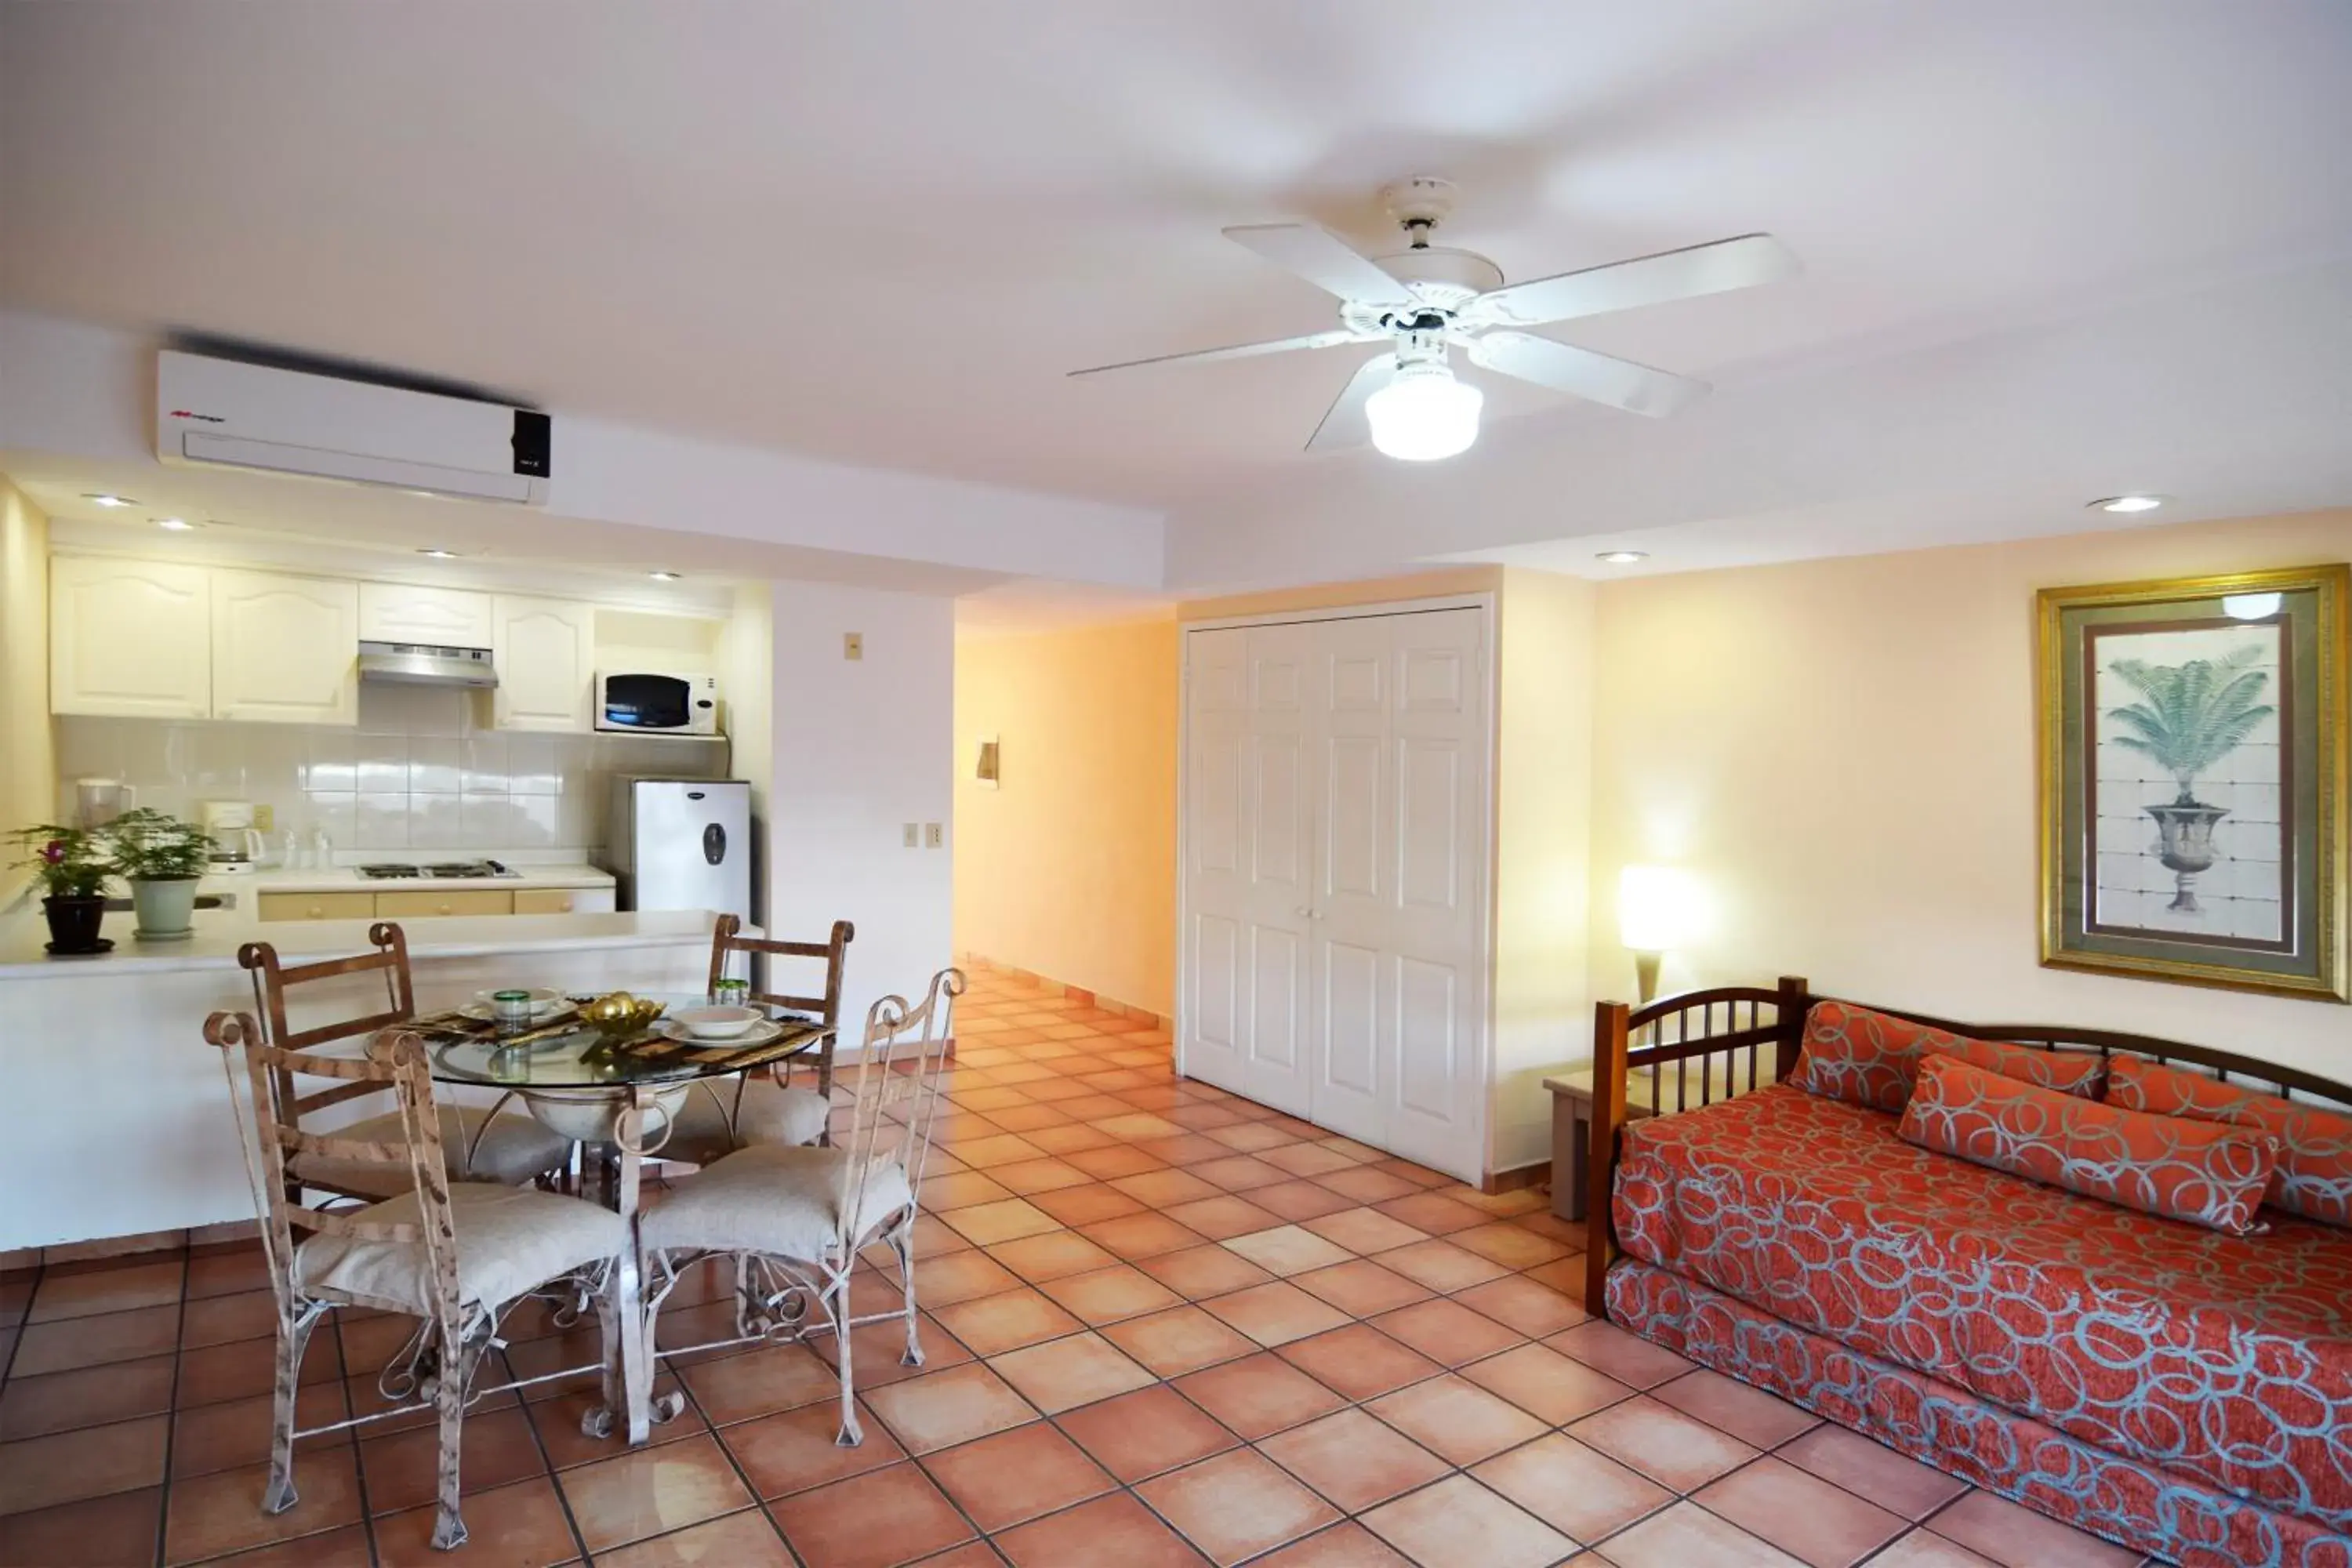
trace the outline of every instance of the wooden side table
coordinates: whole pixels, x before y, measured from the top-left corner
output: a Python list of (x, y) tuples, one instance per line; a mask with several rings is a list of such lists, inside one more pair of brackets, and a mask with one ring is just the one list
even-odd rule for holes
[[(1552, 1213), (1565, 1221), (1580, 1224), (1585, 1218), (1592, 1085), (1592, 1069), (1588, 1066), (1542, 1079), (1553, 1098), (1551, 1179)], [(1625, 1112), (1627, 1123), (1672, 1111), (1681, 1103), (1696, 1110), (1701, 1103), (1702, 1089), (1698, 1070), (1687, 1062), (1679, 1065), (1685, 1082), (1683, 1100), (1678, 1100), (1671, 1070), (1657, 1097), (1662, 1111), (1654, 1112), (1650, 1106), (1654, 1068), (1639, 1068), (1628, 1073)], [(1717, 1058), (1705, 1092), (1710, 1100), (1725, 1099), (1748, 1088), (1745, 1052), (1738, 1056)], [(1775, 1079), (1775, 1059), (1769, 1049), (1759, 1054), (1756, 1088), (1766, 1087)]]

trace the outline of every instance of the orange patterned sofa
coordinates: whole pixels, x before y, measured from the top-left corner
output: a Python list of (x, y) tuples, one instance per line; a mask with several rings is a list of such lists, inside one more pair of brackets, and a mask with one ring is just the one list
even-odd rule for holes
[[(2235, 1236), (1987, 1168), (1898, 1136), (1902, 1087), (1808, 1092), (1807, 1018), (1819, 1051), (1832, 1023), (1860, 1012), (1785, 979), (1777, 991), (1738, 988), (1687, 994), (1635, 1012), (1612, 1003), (1601, 1008), (1594, 1079), (1591, 1193), (1587, 1306), (1643, 1335), (1969, 1480), (2120, 1543), (2189, 1564), (2352, 1568), (2352, 1228), (2263, 1207), (2262, 1235)], [(1975, 1026), (1881, 1012), (1884, 1024), (2034, 1047), (2072, 1067), (2115, 1056), (2167, 1063), (2328, 1107), (2352, 1107), (2352, 1088), (2218, 1051), (2140, 1037), (2061, 1027)], [(1727, 1058), (1727, 1071), (1649, 1075), (1669, 1098), (1687, 1082), (1713, 1103), (1661, 1104), (1647, 1121), (1624, 1117), (1627, 1072), (1697, 1057)], [(1739, 1081), (1744, 1063), (1750, 1089), (1719, 1099), (1707, 1086)]]

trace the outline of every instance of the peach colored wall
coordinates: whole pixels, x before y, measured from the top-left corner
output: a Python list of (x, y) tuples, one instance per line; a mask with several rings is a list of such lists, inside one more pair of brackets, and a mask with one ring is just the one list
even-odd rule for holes
[[(48, 689), (47, 520), (11, 483), (0, 477), (0, 832), (54, 819), (57, 809)], [(0, 902), (5, 902), (27, 878), (28, 872), (0, 868)], [(16, 856), (16, 847), (0, 843), (0, 868)]]
[[(960, 638), (956, 658), (954, 874), (954, 941), (958, 952), (979, 954), (1160, 1014), (1173, 1013), (1179, 633), (1171, 619), (1052, 633)], [(1001, 788), (986, 790), (972, 777), (981, 736), (999, 738), (1003, 759)]]
[(1490, 1103), (1488, 1169), (1504, 1170), (1549, 1158), (1551, 1110), (1541, 1079), (1565, 1060), (1590, 1055), (1591, 995), (1587, 964), (1595, 584), (1581, 579), (1515, 568), (1503, 574), (1498, 606), (1499, 662), (1496, 784), (1497, 853), (1495, 878), (1495, 1090)]
[(1606, 585), (1599, 595), (1594, 752), (1592, 979), (1601, 996), (1630, 997), (1633, 963), (1614, 937), (1617, 868), (1644, 859), (1684, 865), (1705, 885), (1712, 928), (1666, 962), (1664, 988), (1803, 973), (1821, 990), (1966, 1019), (2095, 1023), (2229, 1048), (2352, 1081), (2352, 1008), (2044, 968), (2038, 963), (2032, 608), (2037, 588), (2342, 562), (2352, 557), (2352, 511), (2336, 511), (1648, 578)]

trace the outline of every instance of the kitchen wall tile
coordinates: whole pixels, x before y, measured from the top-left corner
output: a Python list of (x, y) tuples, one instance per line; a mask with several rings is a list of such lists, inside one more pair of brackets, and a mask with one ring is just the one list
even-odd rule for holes
[(508, 737), (495, 732), (469, 734), (463, 743), (463, 772), (460, 787), (467, 794), (508, 791)]
[(469, 793), (461, 796), (461, 830), (464, 846), (487, 849), (532, 847), (528, 814), (520, 809), (517, 798), (503, 793)]
[(404, 792), (394, 794), (361, 793), (356, 797), (356, 817), (352, 847), (365, 849), (405, 848), (409, 847), (410, 796)]
[(299, 823), (295, 824), (306, 852), (310, 847), (310, 835), (314, 828), (324, 827), (333, 849), (357, 847), (357, 797), (351, 793), (318, 791), (307, 795)]
[(375, 794), (405, 793), (409, 786), (407, 737), (400, 735), (363, 734), (357, 737), (355, 755), (356, 786), (360, 792)]
[(563, 837), (561, 832), (560, 796), (508, 796), (513, 811), (509, 818), (515, 835), (509, 842), (512, 847), (524, 848), (589, 846), (593, 840)]
[(336, 728), (305, 727), (301, 731), (304, 741), (303, 784), (307, 790), (352, 792), (358, 788), (357, 763), (359, 738), (356, 731)]
[(537, 735), (508, 736), (508, 774), (509, 790), (516, 795), (551, 795), (562, 791), (563, 769), (558, 737)]
[(415, 849), (454, 849), (467, 847), (469, 842), (462, 827), (462, 796), (453, 792), (445, 794), (411, 792), (407, 798), (408, 847)]
[(409, 763), (407, 787), (412, 793), (456, 795), (460, 791), (464, 742), (453, 737), (413, 736), (408, 742)]

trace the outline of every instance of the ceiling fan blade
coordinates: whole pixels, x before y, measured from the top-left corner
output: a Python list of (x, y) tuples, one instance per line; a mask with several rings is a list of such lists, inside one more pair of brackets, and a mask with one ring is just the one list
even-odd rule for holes
[(1368, 304), (1403, 303), (1411, 298), (1405, 286), (1329, 232), (1313, 225), (1285, 224), (1228, 227), (1223, 230), (1226, 237), (1343, 300)]
[(1384, 353), (1367, 362), (1356, 372), (1326, 413), (1307, 444), (1307, 450), (1325, 450), (1361, 445), (1370, 439), (1370, 426), (1363, 406), (1371, 395), (1388, 384), (1398, 366), (1395, 354)]
[(1093, 367), (1067, 373), (1070, 377), (1088, 376), (1113, 371), (1178, 363), (1236, 359), (1291, 351), (1319, 349), (1349, 342), (1378, 341), (1373, 336), (1359, 334), (1343, 328), (1282, 340), (1272, 340), (1199, 351), (1192, 351)]
[(1774, 237), (1759, 233), (1503, 287), (1473, 300), (1463, 310), (1464, 320), (1524, 325), (1541, 324), (1741, 289), (1781, 279), (1801, 270), (1798, 258)]
[(1706, 395), (1709, 384), (1531, 334), (1503, 331), (1487, 332), (1470, 341), (1465, 351), (1474, 363), (1493, 371), (1641, 415), (1664, 417)]

